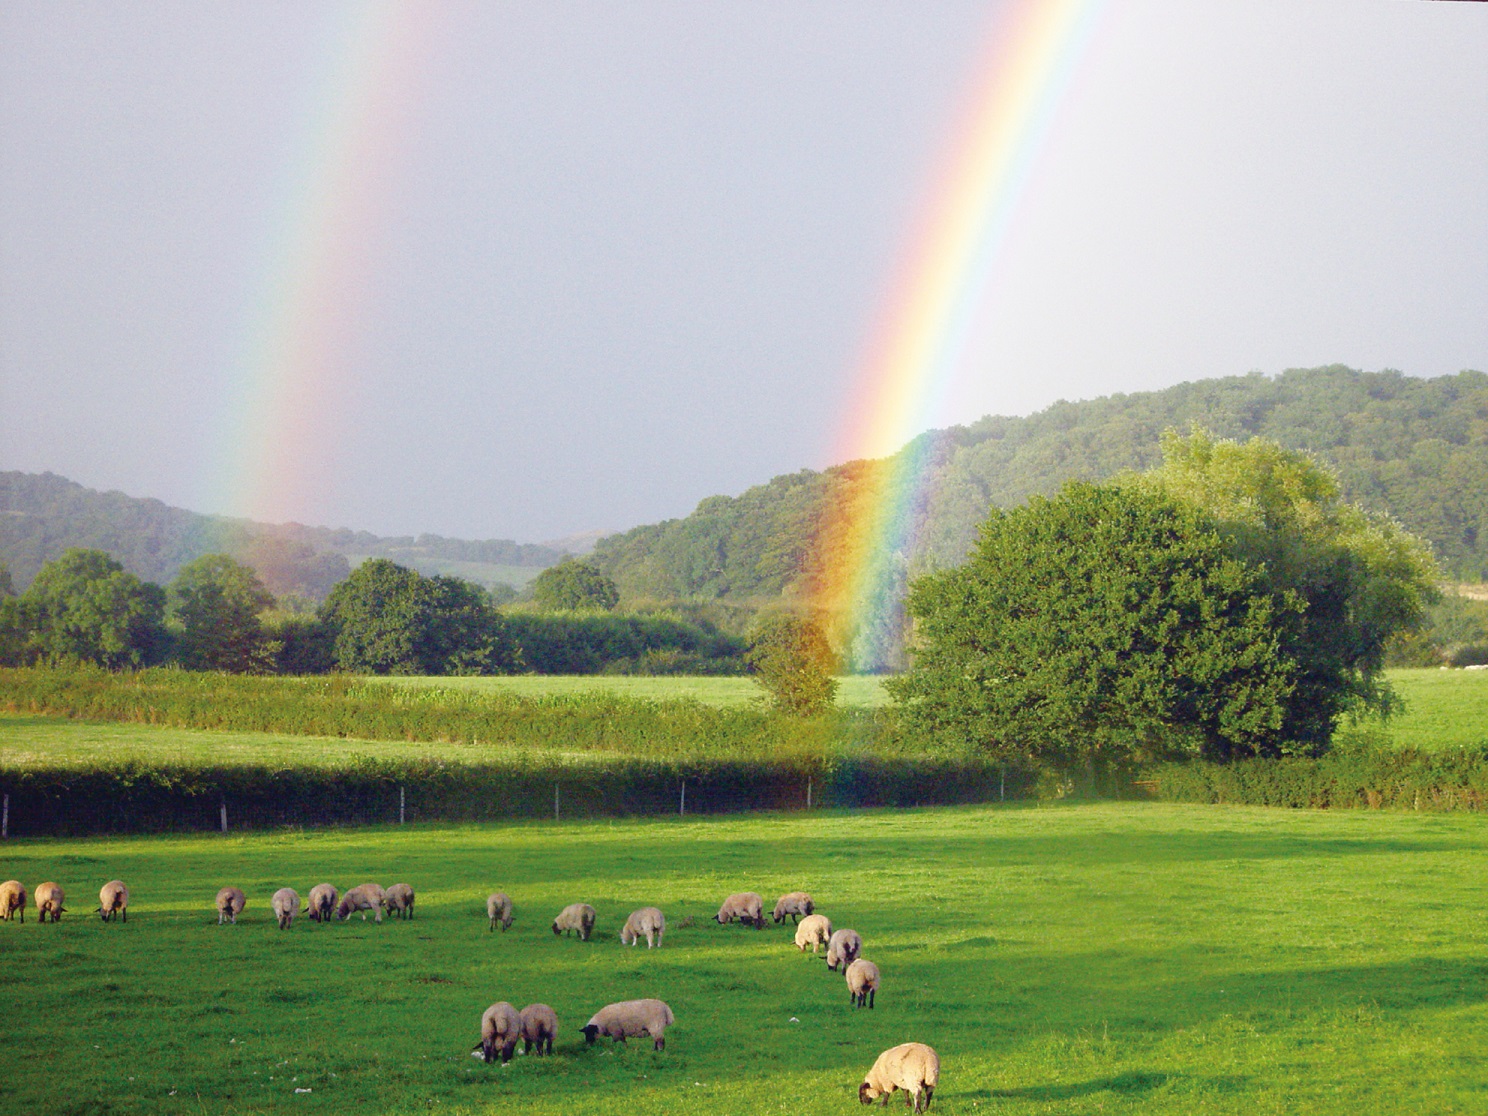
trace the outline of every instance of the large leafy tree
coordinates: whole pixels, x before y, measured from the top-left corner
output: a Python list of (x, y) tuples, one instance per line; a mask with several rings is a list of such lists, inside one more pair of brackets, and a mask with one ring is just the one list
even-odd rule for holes
[(543, 571), (532, 582), (533, 599), (539, 607), (551, 611), (613, 610), (620, 599), (615, 583), (595, 566), (588, 562), (568, 558)]
[(25, 632), (24, 656), (27, 660), (84, 661), (115, 669), (147, 665), (163, 658), (167, 645), (164, 623), (165, 594), (161, 588), (125, 571), (121, 564), (100, 550), (70, 549), (42, 568), (18, 602), (19, 623)]
[(1274, 751), (1294, 680), (1295, 665), (1280, 650), (1274, 624), (1300, 604), (1264, 592), (1258, 573), (1230, 554), (1212, 518), (1190, 504), (1151, 490), (1071, 483), (1053, 498), (1034, 497), (1026, 506), (991, 514), (966, 565), (915, 581), (907, 605), (917, 625), (913, 667), (888, 685), (912, 723), (936, 740), (1064, 765), (1117, 763), (1178, 754), (1218, 757)]
[(820, 625), (811, 618), (788, 612), (776, 612), (762, 615), (750, 631), (745, 657), (759, 683), (775, 706), (792, 714), (807, 715), (823, 711), (832, 705), (837, 687), (835, 676), (837, 658)]
[(253, 570), (225, 555), (211, 553), (184, 565), (168, 588), (170, 610), (181, 629), (176, 651), (181, 663), (189, 669), (255, 673), (270, 672), (274, 667), (276, 647), (266, 636), (260, 614), (274, 606), (274, 599)]

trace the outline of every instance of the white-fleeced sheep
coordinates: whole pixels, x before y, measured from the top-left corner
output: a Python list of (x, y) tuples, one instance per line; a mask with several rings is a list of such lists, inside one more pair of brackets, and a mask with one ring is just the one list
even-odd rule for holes
[(622, 944), (633, 945), (643, 936), (646, 940), (649, 948), (661, 946), (665, 927), (665, 919), (663, 913), (657, 907), (644, 907), (632, 912), (620, 934)]
[(592, 1044), (598, 1035), (604, 1035), (622, 1043), (629, 1037), (644, 1035), (654, 1038), (654, 1050), (660, 1051), (665, 1047), (664, 1030), (675, 1022), (674, 1015), (667, 1004), (657, 999), (640, 999), (609, 1004), (596, 1013), (582, 1029), (588, 1043)]
[(800, 920), (796, 927), (795, 942), (798, 950), (804, 952), (809, 944), (814, 957), (817, 953), (818, 948), (827, 945), (833, 932), (831, 922), (825, 915), (812, 914)]
[(722, 925), (737, 920), (746, 925), (751, 925), (758, 929), (764, 927), (763, 908), (763, 900), (759, 894), (750, 892), (732, 894), (724, 901), (715, 917), (717, 922)]
[(880, 981), (880, 972), (875, 963), (858, 957), (847, 966), (846, 981), (850, 995), (850, 1002), (860, 1008), (865, 1006), (872, 1010)]
[(355, 911), (363, 912), (362, 917), (365, 922), (367, 910), (375, 912), (375, 921), (381, 923), (386, 901), (385, 889), (375, 883), (368, 883), (348, 889), (342, 897), (336, 909), (336, 918), (344, 921)]
[(781, 896), (775, 905), (772, 917), (776, 924), (783, 923), (786, 917), (791, 917), (793, 924), (801, 917), (810, 916), (814, 910), (814, 902), (808, 893), (797, 891)]
[(552, 1008), (546, 1004), (536, 1003), (527, 1006), (519, 1013), (522, 1027), (523, 1050), (525, 1055), (533, 1053), (535, 1047), (537, 1055), (551, 1055), (554, 1040), (558, 1030), (558, 1019)]
[(521, 1016), (510, 1003), (503, 1001), (491, 1005), (484, 1013), (481, 1020), (481, 1041), (475, 1049), (480, 1051), (483, 1058), (487, 1063), (494, 1062), (498, 1056), (503, 1063), (510, 1062), (517, 1043), (522, 1036), (523, 1028)]
[(401, 918), (412, 919), (414, 914), (415, 894), (411, 886), (405, 883), (397, 883), (386, 889), (385, 896), (385, 906), (389, 913)]
[(230, 921), (235, 925), (238, 914), (246, 907), (246, 898), (244, 893), (241, 889), (231, 886), (224, 886), (216, 895), (215, 906), (218, 916), (218, 926)]
[(293, 888), (285, 887), (277, 890), (271, 898), (271, 907), (280, 930), (289, 929), (300, 910), (301, 902), (299, 895)]
[(587, 941), (591, 935), (597, 915), (594, 908), (586, 903), (573, 903), (564, 908), (552, 923), (554, 936), (576, 931), (581, 941)]
[(490, 930), (494, 931), (499, 923), (504, 933), (509, 928), (513, 919), (513, 907), (511, 899), (506, 893), (497, 891), (488, 896), (486, 908), (490, 924)]
[(862, 953), (862, 941), (860, 936), (854, 929), (837, 929), (828, 940), (826, 956), (826, 964), (829, 969), (836, 970), (840, 967), (845, 968)]
[(884, 1104), (888, 1104), (888, 1097), (897, 1089), (904, 1089), (915, 1113), (928, 1111), (933, 1093), (938, 1084), (940, 1064), (938, 1056), (932, 1048), (925, 1044), (910, 1042), (885, 1050), (877, 1059), (860, 1086), (859, 1099), (865, 1106), (882, 1095)]
[(121, 880), (113, 880), (104, 885), (100, 891), (100, 906), (98, 910), (103, 921), (109, 921), (117, 915), (123, 922), (127, 922), (127, 908), (129, 900), (129, 892), (127, 887)]
[(54, 882), (44, 882), (36, 888), (34, 897), (38, 912), (39, 921), (46, 922), (49, 915), (52, 922), (60, 922), (60, 916), (65, 910), (63, 889)]
[(329, 922), (336, 910), (339, 896), (335, 886), (328, 883), (322, 883), (313, 887), (309, 893), (307, 905), (307, 914), (310, 919), (317, 922)]
[(0, 884), (0, 920), (9, 922), (18, 911), (20, 923), (24, 923), (24, 915), (27, 899), (27, 893), (25, 887), (17, 880), (10, 880)]

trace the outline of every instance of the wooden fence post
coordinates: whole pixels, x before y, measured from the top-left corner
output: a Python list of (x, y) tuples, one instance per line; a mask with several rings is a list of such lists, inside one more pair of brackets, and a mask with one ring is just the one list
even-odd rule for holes
[(685, 797), (686, 780), (682, 779), (680, 786), (679, 816), (685, 816), (686, 795)]
[(0, 806), (0, 839), (8, 838), (8, 824), (10, 797), (7, 792), (3, 797), (3, 806)]
[(810, 777), (808, 780), (806, 795), (806, 804), (808, 811), (812, 806), (812, 781)]
[(554, 815), (555, 821), (559, 820), (560, 814), (559, 785), (555, 782), (554, 791)]
[(999, 801), (1005, 801), (1005, 768), (999, 767)]
[(405, 824), (405, 787), (400, 784), (399, 791), (399, 825)]
[(225, 835), (228, 831), (228, 813), (224, 798), (220, 805), (220, 820), (221, 832)]

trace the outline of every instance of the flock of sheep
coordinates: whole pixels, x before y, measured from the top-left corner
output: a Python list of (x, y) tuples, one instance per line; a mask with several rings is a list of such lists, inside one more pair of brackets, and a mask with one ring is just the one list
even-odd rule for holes
[[(811, 895), (797, 891), (779, 898), (771, 915), (777, 925), (791, 918), (798, 950), (811, 949), (813, 956), (825, 946), (827, 968), (844, 973), (852, 1005), (872, 1009), (880, 983), (879, 967), (862, 957), (862, 938), (854, 929), (834, 928), (826, 916), (816, 913)], [(555, 1012), (546, 1004), (534, 1003), (518, 1011), (504, 1000), (488, 1007), (480, 1020), (480, 1041), (471, 1053), (487, 1062), (510, 1060), (520, 1040), (526, 1053), (550, 1054), (559, 1023)], [(939, 1057), (930, 1046), (909, 1042), (882, 1052), (858, 1088), (863, 1105), (902, 1089), (916, 1113), (927, 1110), (939, 1077)], [(385, 912), (401, 918), (413, 918), (415, 892), (404, 882), (385, 888), (370, 882), (339, 893), (333, 885), (324, 882), (311, 889), (304, 910), (313, 921), (345, 920), (358, 911), (381, 922)], [(649, 1036), (658, 1052), (665, 1048), (665, 1029), (676, 1021), (671, 1008), (659, 999), (641, 999), (608, 1004), (593, 1015), (581, 1030), (590, 1045), (602, 1034), (620, 1043), (631, 1037)], [(649, 948), (660, 948), (667, 924), (661, 909), (645, 906), (631, 913), (620, 934), (623, 945), (634, 945), (644, 937)], [(755, 892), (730, 894), (714, 916), (719, 924), (740, 923), (764, 929), (764, 900)], [(573, 934), (587, 942), (598, 918), (594, 907), (584, 902), (565, 907), (551, 923), (554, 935)], [(97, 912), (106, 923), (117, 917), (126, 922), (130, 891), (121, 880), (113, 880), (102, 887)], [(34, 890), (39, 922), (58, 921), (65, 909), (63, 889), (49, 881)], [(17, 914), (24, 923), (28, 892), (18, 880), (0, 882), (0, 920), (9, 921)], [(280, 930), (289, 929), (302, 910), (301, 897), (287, 886), (274, 892), (270, 905)], [(218, 924), (235, 923), (248, 902), (242, 889), (230, 885), (218, 891), (215, 902)], [(494, 892), (486, 900), (490, 929), (508, 930), (513, 920), (513, 901), (503, 892)]]

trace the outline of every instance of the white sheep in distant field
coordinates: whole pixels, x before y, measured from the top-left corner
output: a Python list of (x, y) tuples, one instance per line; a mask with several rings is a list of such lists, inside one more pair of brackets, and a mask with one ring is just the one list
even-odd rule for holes
[(660, 1051), (665, 1047), (664, 1030), (675, 1022), (673, 1012), (666, 1003), (657, 999), (640, 999), (609, 1004), (594, 1014), (582, 1030), (591, 1045), (599, 1034), (623, 1043), (629, 1037), (644, 1035), (654, 1038), (654, 1050)]
[(496, 892), (487, 897), (487, 912), (490, 923), (490, 930), (494, 931), (499, 923), (503, 932), (510, 928), (513, 918), (513, 907), (511, 898), (504, 892)]
[(665, 929), (665, 919), (663, 914), (657, 907), (644, 907), (632, 912), (620, 934), (621, 944), (634, 945), (642, 936), (647, 940), (648, 948), (660, 947)]
[(481, 1041), (476, 1048), (487, 1063), (494, 1062), (498, 1055), (503, 1063), (510, 1062), (517, 1043), (522, 1036), (523, 1027), (520, 1015), (510, 1003), (503, 1001), (490, 1005), (481, 1018)]
[(127, 923), (127, 908), (129, 900), (129, 892), (127, 886), (121, 881), (116, 879), (105, 884), (100, 891), (100, 906), (98, 910), (103, 921), (110, 921), (117, 915), (122, 921)]
[(379, 923), (383, 920), (383, 914), (386, 903), (386, 894), (383, 888), (375, 883), (367, 883), (349, 889), (342, 897), (336, 909), (336, 918), (344, 921), (355, 911), (363, 912), (362, 917), (365, 922), (367, 910), (375, 912), (375, 921)]
[(400, 918), (412, 919), (414, 914), (415, 895), (414, 890), (411, 886), (405, 883), (396, 883), (385, 890), (385, 906), (389, 913)]
[(597, 915), (595, 909), (587, 903), (573, 903), (564, 908), (552, 923), (552, 930), (556, 936), (576, 931), (581, 941), (587, 941), (592, 933)]
[(759, 894), (750, 892), (732, 894), (724, 901), (715, 917), (717, 922), (722, 925), (737, 920), (746, 925), (751, 925), (758, 929), (764, 927), (763, 908), (763, 900)]
[(803, 952), (809, 944), (815, 957), (819, 947), (827, 945), (833, 932), (830, 920), (825, 915), (813, 914), (800, 920), (796, 927), (795, 942), (798, 949)]
[(60, 922), (60, 915), (65, 912), (63, 888), (53, 882), (44, 882), (36, 888), (34, 898), (38, 911), (39, 921), (46, 922), (49, 914), (52, 922)]
[(850, 995), (850, 1001), (858, 1008), (866, 1006), (872, 1010), (880, 981), (880, 972), (875, 964), (859, 957), (849, 964), (846, 971), (846, 981)]
[(545, 1004), (535, 1003), (527, 1006), (519, 1013), (522, 1024), (523, 1054), (531, 1054), (535, 1046), (537, 1055), (551, 1055), (554, 1040), (558, 1030), (558, 1019), (552, 1008)]
[(808, 893), (797, 891), (781, 896), (775, 906), (772, 917), (776, 924), (782, 923), (788, 915), (793, 923), (797, 923), (799, 917), (810, 916), (814, 910), (814, 901)]
[(227, 886), (220, 889), (216, 896), (215, 907), (218, 914), (218, 922), (219, 926), (229, 921), (235, 925), (238, 914), (246, 907), (246, 897), (241, 889), (231, 886)]
[(859, 1088), (859, 1099), (865, 1106), (882, 1095), (884, 1104), (888, 1104), (888, 1097), (898, 1088), (907, 1092), (907, 1104), (912, 1102), (915, 1114), (928, 1111), (933, 1093), (938, 1084), (940, 1065), (937, 1053), (930, 1046), (909, 1041), (881, 1053)]
[(860, 936), (854, 929), (837, 929), (831, 936), (827, 945), (826, 964), (829, 969), (836, 970), (840, 966), (844, 968), (859, 956), (862, 950), (862, 941)]
[(336, 909), (339, 896), (337, 888), (330, 883), (322, 883), (313, 887), (308, 894), (307, 915), (312, 921), (323, 922), (330, 921)]
[(291, 928), (294, 919), (299, 914), (301, 903), (299, 895), (293, 888), (285, 887), (277, 890), (271, 898), (271, 907), (277, 920), (278, 928), (284, 930)]
[(24, 913), (27, 901), (27, 893), (25, 887), (17, 880), (10, 880), (0, 884), (0, 920), (10, 922), (14, 914), (19, 913), (19, 921), (24, 924)]

